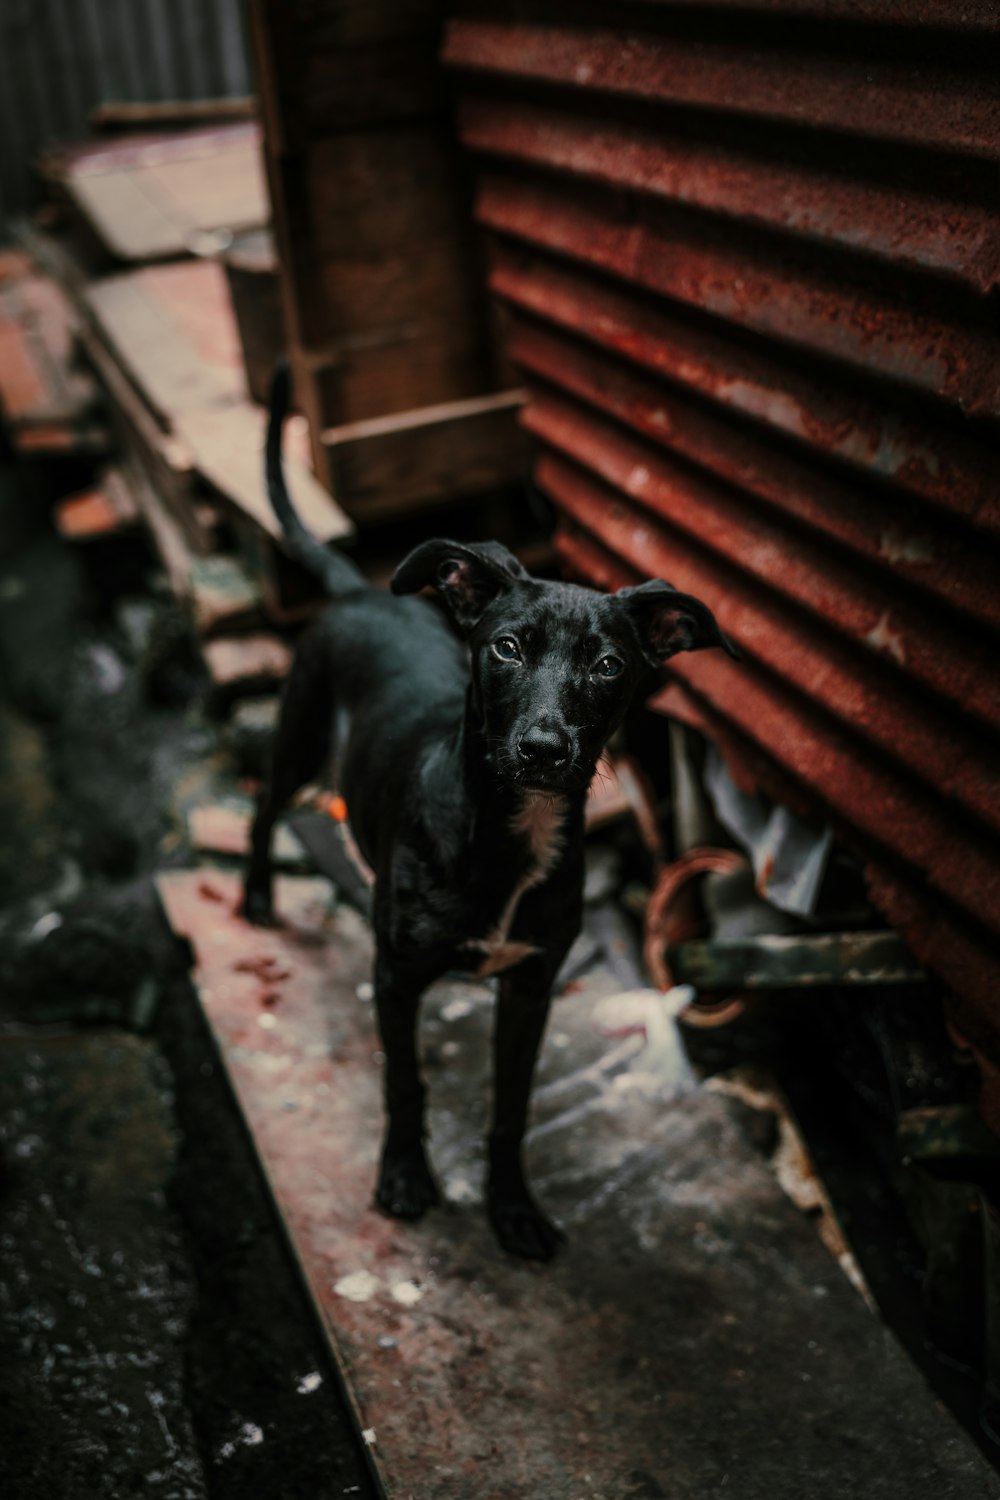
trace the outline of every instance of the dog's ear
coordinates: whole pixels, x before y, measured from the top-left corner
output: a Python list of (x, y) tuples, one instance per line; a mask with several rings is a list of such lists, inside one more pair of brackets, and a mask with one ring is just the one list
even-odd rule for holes
[(719, 646), (736, 660), (740, 659), (740, 651), (721, 631), (710, 609), (694, 596), (681, 593), (662, 580), (653, 580), (640, 585), (619, 590), (614, 597), (623, 604), (637, 631), (642, 649), (651, 665), (657, 665), (679, 652)]
[(440, 592), (455, 623), (461, 630), (471, 630), (489, 605), (498, 595), (529, 576), (515, 557), (498, 542), (464, 544), (446, 540), (432, 540), (420, 545), (399, 565), (390, 583), (394, 594), (414, 593), (425, 587), (432, 587)]

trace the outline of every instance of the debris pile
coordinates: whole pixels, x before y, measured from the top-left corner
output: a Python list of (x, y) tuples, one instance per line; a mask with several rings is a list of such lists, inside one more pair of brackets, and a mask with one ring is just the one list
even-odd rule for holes
[[(245, 304), (238, 324), (223, 256), (251, 234), (266, 245), (268, 208), (261, 167), (259, 127), (246, 122), (197, 129), (110, 137), (51, 154), (42, 165), (51, 200), (30, 225), (20, 225), (20, 247), (0, 260), (0, 415), (8, 439), (25, 462), (77, 460), (66, 469), (67, 491), (57, 505), (56, 522), (65, 538), (94, 547), (144, 528), (173, 591), (190, 619), (219, 707), (277, 684), (291, 657), (283, 635), (320, 603), (313, 585), (279, 550), (278, 529), (266, 497), (261, 456), (266, 415), (250, 388), (261, 394), (261, 365), (280, 353), (280, 329), (267, 340)], [(324, 540), (348, 536), (352, 524), (311, 472), (305, 422), (293, 417), (286, 437), (289, 484), (308, 525)]]

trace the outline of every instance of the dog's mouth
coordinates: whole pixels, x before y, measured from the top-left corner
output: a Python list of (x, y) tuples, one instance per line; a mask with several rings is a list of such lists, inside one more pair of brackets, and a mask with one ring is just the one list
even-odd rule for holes
[(585, 789), (590, 782), (584, 768), (574, 760), (555, 767), (542, 767), (525, 763), (516, 756), (507, 752), (497, 758), (496, 770), (504, 781), (520, 790), (552, 796), (561, 796)]

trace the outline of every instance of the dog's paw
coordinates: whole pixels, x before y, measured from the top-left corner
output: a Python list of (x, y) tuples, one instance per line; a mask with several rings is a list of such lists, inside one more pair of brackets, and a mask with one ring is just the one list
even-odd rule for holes
[(439, 1203), (440, 1194), (427, 1162), (423, 1157), (384, 1157), (381, 1164), (375, 1199), (378, 1209), (392, 1217), (407, 1220), (418, 1220), (426, 1211)]
[(277, 925), (270, 893), (246, 888), (239, 910), (240, 915), (249, 923), (257, 927), (271, 928)]
[(513, 1199), (489, 1201), (489, 1215), (494, 1231), (503, 1249), (522, 1258), (545, 1261), (551, 1260), (566, 1237), (562, 1230), (545, 1215), (529, 1196)]

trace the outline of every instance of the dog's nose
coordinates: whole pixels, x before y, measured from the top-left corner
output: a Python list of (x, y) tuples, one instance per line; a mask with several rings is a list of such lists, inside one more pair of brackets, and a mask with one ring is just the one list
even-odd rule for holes
[(547, 727), (539, 723), (526, 730), (518, 743), (518, 750), (522, 759), (537, 765), (556, 766), (564, 762), (569, 756), (571, 749), (571, 742), (567, 733), (559, 729)]

